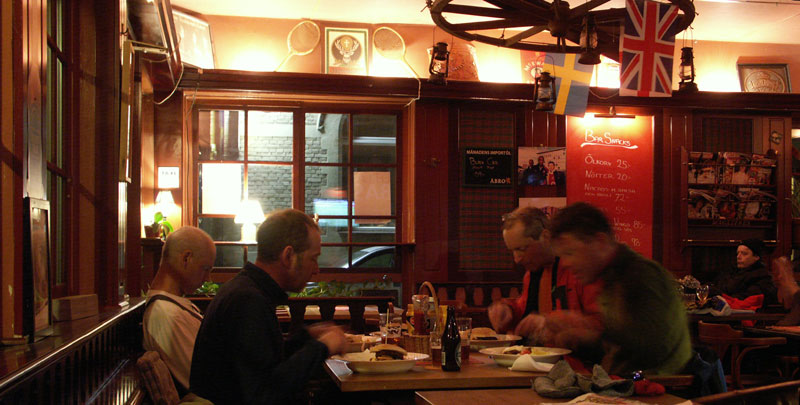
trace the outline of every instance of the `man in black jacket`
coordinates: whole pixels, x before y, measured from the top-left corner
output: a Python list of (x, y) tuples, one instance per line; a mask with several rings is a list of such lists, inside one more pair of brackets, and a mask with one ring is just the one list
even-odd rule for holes
[(259, 227), (257, 234), (258, 250), (256, 262), (246, 264), (240, 273), (222, 286), (206, 312), (196, 340), (190, 378), (191, 391), (217, 404), (277, 404), (292, 403), (311, 377), (320, 371), (324, 361), (329, 355), (343, 352), (346, 344), (344, 333), (339, 327), (323, 324), (304, 329), (284, 340), (275, 311), (277, 306), (288, 303), (287, 291), (300, 291), (318, 268), (317, 260), (321, 252), (321, 240), (319, 228), (312, 218), (300, 211), (289, 209), (271, 213)]

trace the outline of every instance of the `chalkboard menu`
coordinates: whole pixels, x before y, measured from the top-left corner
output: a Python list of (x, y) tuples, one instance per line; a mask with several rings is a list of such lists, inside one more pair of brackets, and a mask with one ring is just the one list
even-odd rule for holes
[(514, 167), (513, 148), (488, 148), (468, 147), (462, 149), (463, 163), (463, 171), (462, 182), (464, 186), (487, 187), (511, 187)]
[(594, 118), (587, 114), (586, 118), (568, 117), (566, 134), (568, 179), (567, 186), (567, 204), (583, 200), (603, 210), (611, 222), (618, 240), (647, 257), (652, 257), (653, 187), (653, 117), (641, 116), (634, 119), (624, 118)]

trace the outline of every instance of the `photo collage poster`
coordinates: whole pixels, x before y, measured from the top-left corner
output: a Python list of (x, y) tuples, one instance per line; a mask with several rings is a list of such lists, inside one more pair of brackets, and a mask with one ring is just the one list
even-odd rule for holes
[(566, 184), (566, 147), (520, 147), (518, 150), (518, 157), (517, 172), (519, 184), (523, 186), (557, 186)]

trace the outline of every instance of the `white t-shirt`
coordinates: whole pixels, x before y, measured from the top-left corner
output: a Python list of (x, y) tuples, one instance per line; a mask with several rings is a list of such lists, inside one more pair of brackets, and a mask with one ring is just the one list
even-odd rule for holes
[(154, 295), (165, 295), (181, 305), (179, 306), (167, 299), (157, 299), (148, 305), (143, 317), (143, 345), (145, 350), (157, 351), (168, 367), (174, 379), (188, 391), (192, 354), (196, 336), (201, 324), (202, 316), (200, 310), (187, 299), (161, 290), (149, 290), (147, 296), (149, 302)]

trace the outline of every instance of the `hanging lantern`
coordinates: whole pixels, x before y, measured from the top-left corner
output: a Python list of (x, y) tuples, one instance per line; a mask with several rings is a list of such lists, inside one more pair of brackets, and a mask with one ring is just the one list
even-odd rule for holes
[(541, 72), (541, 74), (535, 78), (535, 111), (551, 111), (554, 109), (555, 99), (555, 94), (553, 90), (554, 86), (554, 79), (549, 72)]
[(597, 49), (598, 43), (596, 24), (594, 18), (591, 14), (587, 14), (584, 18), (580, 38), (580, 47), (582, 51), (578, 61), (580, 64), (591, 65), (599, 64), (601, 61), (599, 53)]
[(436, 84), (446, 85), (446, 83), (449, 70), (449, 57), (450, 53), (447, 49), (448, 44), (444, 42), (438, 42), (433, 49), (431, 60), (429, 67), (429, 81)]
[(683, 47), (681, 50), (681, 60), (679, 74), (681, 80), (679, 84), (679, 91), (691, 92), (698, 91), (697, 85), (694, 81), (695, 77), (695, 72), (693, 60), (693, 47)]

